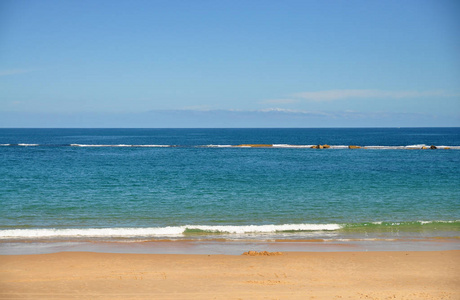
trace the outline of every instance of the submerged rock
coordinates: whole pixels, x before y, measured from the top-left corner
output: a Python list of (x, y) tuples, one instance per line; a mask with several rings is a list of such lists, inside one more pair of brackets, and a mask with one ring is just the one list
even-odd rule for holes
[(323, 149), (330, 148), (330, 146), (326, 144), (324, 145), (315, 145), (310, 147), (310, 148), (315, 149)]

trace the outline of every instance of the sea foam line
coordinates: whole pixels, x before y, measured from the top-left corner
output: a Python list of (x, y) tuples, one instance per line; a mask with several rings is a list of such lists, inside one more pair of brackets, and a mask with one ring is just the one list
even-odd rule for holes
[(199, 231), (213, 233), (246, 234), (247, 233), (270, 233), (286, 231), (331, 231), (340, 229), (342, 227), (337, 224), (286, 224), (282, 225), (252, 225), (240, 226), (224, 225), (220, 226), (202, 225), (171, 226), (165, 227), (137, 228), (90, 228), (68, 229), (20, 229), (0, 230), (0, 239), (46, 238), (75, 237), (127, 237), (125, 238), (134, 237), (177, 236), (183, 236), (187, 231)]
[[(238, 145), (222, 144), (194, 145), (175, 145), (153, 144), (75, 144), (77, 143), (63, 145), (43, 144), (30, 144), (26, 143), (12, 144), (5, 143), (0, 145), (6, 147), (11, 146), (16, 147), (20, 146), (21, 147), (40, 146), (47, 147), (47, 146), (60, 147), (117, 147), (121, 148), (126, 147), (147, 147), (156, 148), (175, 147), (198, 148), (278, 148), (300, 148), (304, 149), (313, 148), (318, 148), (318, 145), (304, 144), (306, 145), (282, 144), (242, 144)], [(334, 149), (347, 149), (351, 148), (355, 149), (360, 148), (360, 149), (379, 150), (400, 150), (398, 149), (415, 150), (430, 149), (431, 145), (421, 144), (416, 144), (418, 145), (394, 146), (374, 145), (360, 146), (338, 145), (321, 145), (325, 148)], [(435, 149), (445, 149), (460, 150), (460, 146), (455, 146), (437, 145)]]
[(70, 144), (71, 147), (171, 147), (171, 145), (140, 145), (122, 144), (112, 144), (114, 145), (106, 144)]

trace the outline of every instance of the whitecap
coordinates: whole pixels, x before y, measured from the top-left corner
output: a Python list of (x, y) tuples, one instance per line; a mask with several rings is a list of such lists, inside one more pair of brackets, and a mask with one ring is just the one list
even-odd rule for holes
[(23, 239), (64, 238), (78, 238), (82, 237), (91, 238), (114, 238), (151, 237), (162, 236), (175, 237), (182, 236), (188, 230), (199, 230), (204, 232), (217, 233), (242, 234), (251, 233), (272, 233), (286, 231), (332, 231), (342, 228), (339, 224), (293, 224), (275, 225), (270, 225), (195, 225), (173, 226), (161, 227), (139, 228), (78, 228), (58, 229), (54, 228), (46, 229), (18, 229), (0, 230), (0, 239)]

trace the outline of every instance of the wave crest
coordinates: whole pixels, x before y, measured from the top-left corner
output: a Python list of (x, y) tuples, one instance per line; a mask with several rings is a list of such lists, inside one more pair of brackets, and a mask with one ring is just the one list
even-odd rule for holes
[(250, 233), (270, 233), (288, 231), (324, 231), (337, 230), (342, 227), (337, 224), (286, 224), (282, 225), (254, 225), (240, 226), (224, 225), (220, 226), (204, 225), (196, 225), (174, 226), (162, 227), (140, 228), (89, 228), (67, 229), (22, 229), (0, 230), (0, 239), (20, 239), (29, 238), (36, 239), (43, 238), (84, 237), (88, 238), (117, 237), (122, 237), (126, 238), (135, 237), (149, 237), (164, 236), (177, 237), (182, 236), (187, 233), (195, 232), (214, 233), (243, 234)]

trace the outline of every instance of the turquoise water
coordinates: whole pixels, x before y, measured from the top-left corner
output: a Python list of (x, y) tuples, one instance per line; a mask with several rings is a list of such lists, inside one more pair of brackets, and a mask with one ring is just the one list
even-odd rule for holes
[[(106, 240), (203, 239), (306, 239), (459, 237), (460, 226), (460, 128), (418, 128), (414, 129), (0, 129), (0, 239), (4, 241), (69, 240)], [(242, 144), (269, 144), (271, 147), (234, 147)], [(310, 149), (314, 144), (330, 144), (332, 149)], [(373, 146), (366, 149), (347, 149), (348, 145)], [(438, 150), (420, 150), (424, 146), (437, 145)]]

